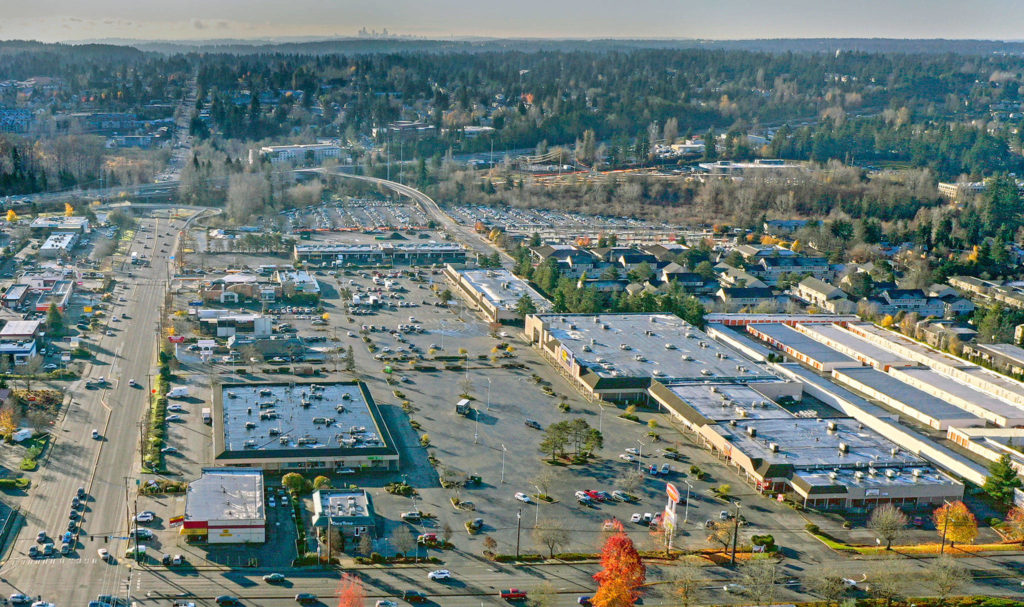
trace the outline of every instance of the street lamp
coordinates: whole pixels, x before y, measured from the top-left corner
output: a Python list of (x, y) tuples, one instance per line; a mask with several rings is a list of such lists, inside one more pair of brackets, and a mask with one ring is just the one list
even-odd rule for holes
[(636, 442), (640, 445), (638, 453), (638, 471), (642, 471), (642, 448), (644, 444), (641, 440), (637, 439), (636, 438)]
[(490, 409), (491, 399), (491, 379), (490, 377), (486, 377), (488, 383), (487, 398), (487, 411), (491, 410)]
[(507, 452), (507, 448), (501, 443), (502, 452), (501, 471), (501, 477), (500, 484), (504, 484), (505, 462), (505, 455)]
[(688, 505), (690, 492), (692, 489), (692, 484), (688, 481), (684, 480), (683, 482), (687, 485), (687, 491), (685, 500), (684, 505), (684, 524), (688, 522)]
[(533, 485), (537, 491), (536, 513), (535, 516), (535, 529), (539, 523), (539, 513), (540, 497), (542, 493), (538, 485)]
[(474, 411), (475, 426), (474, 435), (474, 444), (478, 444), (478, 440), (479, 418), (479, 413), (478, 409)]

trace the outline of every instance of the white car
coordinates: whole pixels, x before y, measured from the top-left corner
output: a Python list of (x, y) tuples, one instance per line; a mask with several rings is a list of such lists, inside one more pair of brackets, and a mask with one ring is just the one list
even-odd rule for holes
[(522, 492), (516, 492), (515, 495), (515, 499), (520, 501), (524, 503), (532, 503), (532, 499), (526, 494)]
[(642, 519), (642, 515), (639, 513), (633, 513), (630, 519), (632, 523), (640, 523)]
[(137, 385), (136, 381), (134, 379), (130, 379), (129, 382), (129, 386), (132, 387), (136, 387)]
[(178, 413), (182, 413), (186, 412), (183, 406), (176, 404), (172, 404), (167, 407), (167, 410), (173, 412)]
[(737, 594), (744, 592), (746, 590), (745, 587), (739, 584), (732, 583), (728, 583), (723, 586), (723, 590), (728, 593)]
[(398, 607), (398, 604), (394, 601), (384, 599), (376, 600), (375, 607)]
[(155, 521), (155, 513), (148, 511), (143, 511), (136, 516), (136, 521), (142, 523), (147, 523)]
[(108, 561), (110, 557), (109, 551), (105, 548), (99, 548), (97, 551), (98, 556), (104, 561)]
[(443, 569), (439, 570), (431, 571), (428, 575), (429, 580), (437, 581), (446, 580), (451, 577), (450, 571)]
[(180, 415), (169, 415), (165, 417), (165, 421), (170, 422), (174, 422), (181, 421), (181, 418), (182, 419)]
[(633, 455), (627, 453), (623, 453), (618, 456), (621, 460), (628, 462), (632, 462), (636, 461), (636, 457)]
[(625, 449), (626, 453), (634, 455), (639, 455), (641, 451), (637, 448), (630, 447)]

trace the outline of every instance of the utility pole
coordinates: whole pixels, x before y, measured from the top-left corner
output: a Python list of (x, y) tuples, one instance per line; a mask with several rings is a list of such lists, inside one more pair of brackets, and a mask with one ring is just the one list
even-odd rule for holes
[(732, 541), (732, 547), (730, 563), (731, 566), (735, 566), (736, 560), (736, 554), (738, 537), (739, 515), (739, 509), (740, 505), (739, 502), (734, 502), (735, 507), (734, 520), (734, 525)]
[[(944, 550), (946, 542), (948, 524), (950, 516), (948, 508), (944, 517), (944, 521), (942, 533), (942, 538), (940, 550), (940, 554), (944, 554)], [(949, 504), (948, 500), (945, 504)]]
[(521, 520), (522, 508), (520, 508), (517, 513), (517, 529), (516, 552), (516, 559), (518, 560), (520, 553), (520, 540)]

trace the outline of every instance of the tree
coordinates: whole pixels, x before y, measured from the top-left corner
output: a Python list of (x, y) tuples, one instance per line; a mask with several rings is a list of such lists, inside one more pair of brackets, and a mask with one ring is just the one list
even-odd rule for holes
[(313, 490), (329, 489), (331, 486), (331, 481), (328, 477), (321, 475), (314, 477), (313, 486)]
[(16, 223), (19, 219), (17, 214), (13, 209), (9, 209), (6, 214), (6, 218), (9, 223)]
[(369, 534), (361, 534), (357, 550), (360, 555), (368, 558), (373, 551), (373, 541)]
[(542, 495), (547, 495), (557, 479), (553, 473), (549, 470), (541, 470), (537, 475), (532, 478), (530, 482), (540, 491)]
[(530, 599), (529, 603), (530, 607), (557, 607), (559, 598), (559, 592), (557, 587), (549, 581), (543, 581), (537, 587), (533, 588), (530, 594)]
[(570, 432), (569, 424), (566, 420), (549, 425), (545, 430), (544, 434), (540, 442), (539, 447), (542, 452), (550, 455), (549, 459), (553, 461), (559, 456), (563, 454), (566, 446), (569, 442)]
[(706, 540), (711, 544), (721, 546), (723, 552), (728, 550), (732, 543), (734, 531), (734, 525), (723, 523), (714, 523), (710, 530)]
[(254, 344), (248, 344), (240, 347), (240, 352), (243, 359), (250, 367), (250, 372), (254, 372), (257, 365), (261, 364), (263, 362), (264, 358), (259, 349)]
[(483, 540), (483, 547), (486, 552), (494, 553), (498, 546), (497, 541), (493, 537), (489, 536), (485, 536)]
[(395, 530), (393, 534), (392, 539), (397, 551), (403, 555), (407, 555), (411, 551), (415, 550), (417, 545), (416, 539), (408, 527), (402, 526)]
[(633, 493), (641, 487), (645, 481), (646, 477), (643, 472), (634, 467), (630, 467), (619, 476), (617, 482), (618, 486), (624, 491), (628, 493)]
[(945, 504), (934, 511), (933, 518), (937, 532), (950, 542), (972, 543), (978, 534), (978, 526), (975, 516), (963, 502), (958, 500), (949, 504)]
[(849, 587), (842, 575), (834, 567), (827, 567), (816, 572), (810, 579), (810, 589), (824, 599), (827, 607), (834, 603), (838, 605), (840, 601), (847, 592)]
[(701, 569), (697, 566), (688, 561), (683, 561), (674, 568), (672, 580), (673, 592), (681, 607), (689, 607), (692, 605), (699, 604), (701, 587), (704, 580), (701, 574)]
[(296, 494), (302, 492), (305, 488), (305, 479), (300, 474), (292, 472), (285, 474), (282, 478), (282, 486), (292, 493)]
[(745, 592), (755, 605), (773, 605), (777, 587), (778, 569), (776, 561), (768, 556), (761, 558), (754, 558), (744, 563), (741, 567), (741, 585), (745, 587)]
[(533, 300), (528, 294), (524, 293), (517, 301), (515, 307), (517, 314), (524, 317), (530, 314), (533, 314), (537, 312), (537, 308)]
[(983, 488), (992, 498), (1001, 503), (1007, 504), (1012, 501), (1015, 488), (1020, 488), (1022, 483), (1015, 470), (1011, 465), (1009, 454), (1003, 454), (999, 459), (990, 463), (988, 467), (989, 474), (986, 478)]
[(539, 522), (538, 526), (533, 531), (533, 537), (536, 543), (546, 546), (549, 551), (549, 558), (553, 558), (555, 550), (559, 548), (564, 548), (569, 542), (571, 538), (570, 533), (565, 527), (563, 522), (552, 520), (544, 520)]
[(345, 364), (345, 370), (349, 372), (354, 372), (355, 368), (355, 359), (353, 347), (354, 346), (350, 345), (348, 347), (346, 359)]
[(943, 555), (933, 560), (929, 567), (927, 576), (940, 600), (940, 604), (945, 604), (946, 600), (971, 581), (971, 577), (966, 568), (949, 555)]
[(600, 584), (592, 602), (597, 607), (627, 607), (634, 604), (640, 597), (639, 591), (646, 579), (646, 568), (632, 541), (620, 528), (607, 539), (602, 550), (601, 557), (602, 570), (592, 577)]
[(905, 528), (908, 522), (907, 516), (897, 507), (891, 504), (884, 504), (875, 508), (872, 512), (867, 524), (868, 528), (875, 532), (880, 538), (886, 540), (886, 550), (890, 550), (893, 542), (898, 538)]
[(908, 576), (907, 568), (901, 561), (889, 559), (876, 562), (868, 574), (869, 583), (868, 588), (869, 595), (885, 602), (886, 607), (890, 607), (894, 602), (902, 599)]
[(19, 422), (17, 411), (11, 403), (5, 403), (0, 408), (0, 434), (9, 439), (18, 428)]
[(26, 391), (31, 391), (32, 382), (43, 368), (43, 358), (37, 355), (29, 358), (23, 366), (21, 370), (22, 374), (22, 378)]
[(1005, 524), (1004, 528), (1007, 532), (1010, 538), (1019, 541), (1024, 545), (1024, 508), (1014, 507), (1010, 509), (1005, 518)]
[(63, 327), (63, 317), (59, 309), (55, 303), (51, 303), (47, 312), (47, 326), (50, 331), (54, 333), (59, 333)]
[(440, 293), (438, 294), (438, 298), (442, 304), (447, 305), (454, 298), (452, 293), (449, 289), (445, 289)]
[(365, 592), (361, 583), (355, 576), (345, 573), (342, 577), (338, 591), (339, 600), (338, 607), (363, 607), (365, 600)]

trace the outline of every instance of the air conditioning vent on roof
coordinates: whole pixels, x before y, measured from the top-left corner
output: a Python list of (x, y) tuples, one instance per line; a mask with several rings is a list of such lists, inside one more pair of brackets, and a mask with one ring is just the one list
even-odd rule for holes
[(774, 453), (778, 453), (779, 449), (779, 445), (776, 443), (769, 443), (769, 450)]
[(832, 471), (831, 470), (828, 474), (829, 478), (832, 480), (836, 480), (838, 476), (836, 472)]
[(849, 452), (849, 447), (847, 443), (843, 442), (842, 442), (838, 444), (838, 449), (840, 453), (845, 454)]
[(747, 431), (748, 435), (752, 437), (756, 437), (757, 433), (756, 428), (752, 426), (747, 426)]

